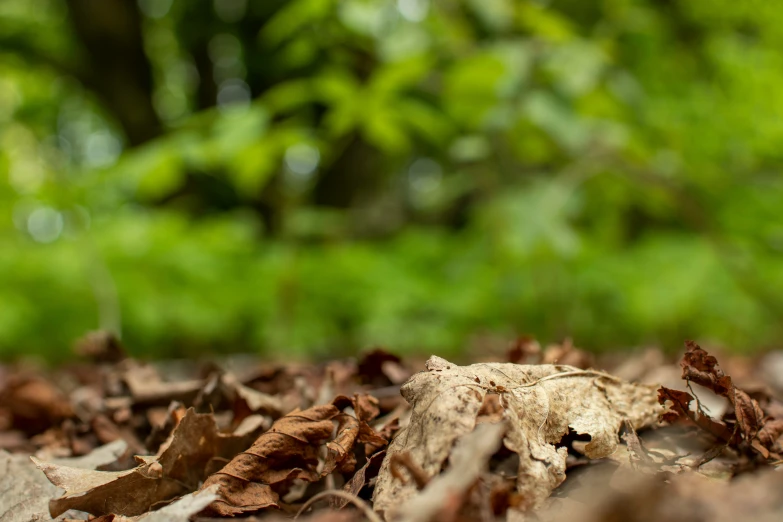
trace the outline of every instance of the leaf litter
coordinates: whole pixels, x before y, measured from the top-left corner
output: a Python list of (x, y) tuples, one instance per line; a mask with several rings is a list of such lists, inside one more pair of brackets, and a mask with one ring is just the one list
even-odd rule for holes
[(282, 365), (246, 360), (150, 366), (128, 358), (116, 337), (101, 332), (88, 335), (77, 347), (86, 363), (50, 372), (0, 366), (0, 516), (0, 521), (19, 520), (178, 521), (250, 516), (252, 520), (393, 521), (596, 520), (735, 520), (747, 515), (765, 521), (783, 517), (781, 465), (783, 422), (780, 381), (752, 368), (753, 361), (730, 358), (726, 367), (695, 343), (688, 342), (678, 370), (654, 349), (630, 356), (595, 358), (568, 341), (542, 349), (533, 339), (521, 338), (512, 344), (503, 362), (492, 361), (460, 366), (433, 355), (422, 367), (378, 348), (355, 360), (335, 360), (319, 365)]

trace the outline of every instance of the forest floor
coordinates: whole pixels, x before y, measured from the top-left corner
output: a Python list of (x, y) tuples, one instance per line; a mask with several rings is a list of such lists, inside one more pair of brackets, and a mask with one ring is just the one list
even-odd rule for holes
[(458, 522), (508, 520), (573, 521), (689, 521), (783, 520), (783, 352), (771, 352), (753, 357), (719, 354), (717, 358), (688, 341), (679, 361), (653, 349), (596, 358), (568, 343), (542, 348), (530, 339), (517, 339), (503, 356), (459, 366), (433, 355), (428, 361), (403, 359), (379, 349), (351, 359), (312, 364), (273, 364), (247, 356), (202, 363), (190, 361), (143, 363), (127, 357), (120, 343), (109, 334), (93, 331), (76, 345), (82, 362), (49, 371), (21, 365), (0, 366), (0, 521), (69, 520), (178, 522), (236, 517), (253, 520)]

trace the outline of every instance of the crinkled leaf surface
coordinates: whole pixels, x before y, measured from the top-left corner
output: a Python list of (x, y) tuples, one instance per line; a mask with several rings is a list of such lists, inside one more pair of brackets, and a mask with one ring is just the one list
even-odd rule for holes
[[(271, 507), (279, 507), (279, 498), (295, 478), (313, 483), (333, 471), (353, 471), (355, 465), (354, 448), (357, 443), (387, 443), (366, 424), (377, 412), (377, 408), (373, 409), (373, 399), (358, 394), (352, 399), (338, 395), (333, 404), (317, 405), (303, 411), (294, 411), (276, 421), (271, 428), (260, 436), (250, 448), (238, 455), (228, 464), (204, 483), (204, 488), (217, 486), (219, 499), (212, 503), (207, 512), (221, 516), (232, 516)], [(319, 457), (323, 444), (327, 450), (323, 469), (319, 469)], [(351, 414), (340, 410), (349, 406), (354, 410)]]
[(380, 472), (374, 494), (374, 508), (390, 520), (396, 510), (416, 494), (416, 486), (411, 482), (403, 484), (392, 477), (389, 466), (391, 456), (405, 450), (430, 477), (439, 474), (456, 440), (474, 429), (477, 415), (488, 391), (499, 393), (505, 416), (509, 424), (503, 444), (520, 456), (517, 487), (526, 508), (538, 507), (565, 478), (566, 448), (557, 449), (555, 445), (572, 428), (576, 433), (591, 435), (591, 441), (584, 450), (589, 458), (600, 458), (611, 454), (618, 445), (618, 432), (625, 419), (637, 428), (655, 423), (661, 408), (657, 403), (655, 387), (627, 383), (610, 375), (561, 365), (525, 365), (490, 363), (459, 367), (439, 357), (431, 357), (426, 366), (427, 370), (416, 374), (403, 385), (400, 391), (413, 408), (410, 423), (391, 443)]

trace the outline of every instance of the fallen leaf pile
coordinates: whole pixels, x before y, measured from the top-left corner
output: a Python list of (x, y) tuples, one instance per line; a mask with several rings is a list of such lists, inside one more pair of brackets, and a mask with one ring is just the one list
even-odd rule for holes
[(525, 337), (512, 344), (504, 360), (457, 365), (434, 355), (423, 365), (377, 349), (354, 360), (335, 360), (315, 365), (281, 365), (245, 358), (199, 363), (181, 361), (146, 364), (127, 358), (117, 338), (99, 331), (86, 336), (76, 347), (86, 362), (49, 372), (22, 366), (0, 366), (0, 521), (91, 520), (102, 522), (214, 520), (227, 517), (250, 517), (254, 520), (385, 521), (416, 522), (622, 520), (720, 521), (741, 519), (776, 520), (783, 519), (783, 476), (779, 470), (783, 451), (783, 401), (768, 359), (729, 358), (726, 368), (699, 346), (688, 341), (679, 369), (658, 351), (597, 360), (568, 341), (543, 348)]

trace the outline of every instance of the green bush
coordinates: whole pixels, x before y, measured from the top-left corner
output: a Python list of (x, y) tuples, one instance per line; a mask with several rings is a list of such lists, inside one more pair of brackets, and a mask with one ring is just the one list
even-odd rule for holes
[(531, 334), (548, 341), (570, 336), (591, 349), (609, 349), (648, 342), (677, 347), (683, 338), (705, 338), (740, 350), (772, 346), (781, 338), (783, 220), (780, 216), (783, 102), (783, 8), (771, 2), (613, 0), (604, 2), (549, 1), (308, 0), (227, 2), (129, 2), (150, 83), (135, 71), (107, 91), (99, 79), (117, 74), (111, 63), (127, 64), (124, 47), (98, 40), (118, 56), (104, 64), (87, 29), (70, 21), (88, 15), (94, 28), (110, 22), (99, 12), (80, 13), (59, 0), (6, 0), (0, 10), (0, 321), (0, 356), (7, 358), (37, 354), (55, 362), (70, 357), (67, 346), (84, 331), (98, 327), (120, 329), (131, 351), (153, 357), (245, 350), (294, 355), (343, 354), (379, 343), (394, 350), (456, 352), (472, 349), (481, 336)]

